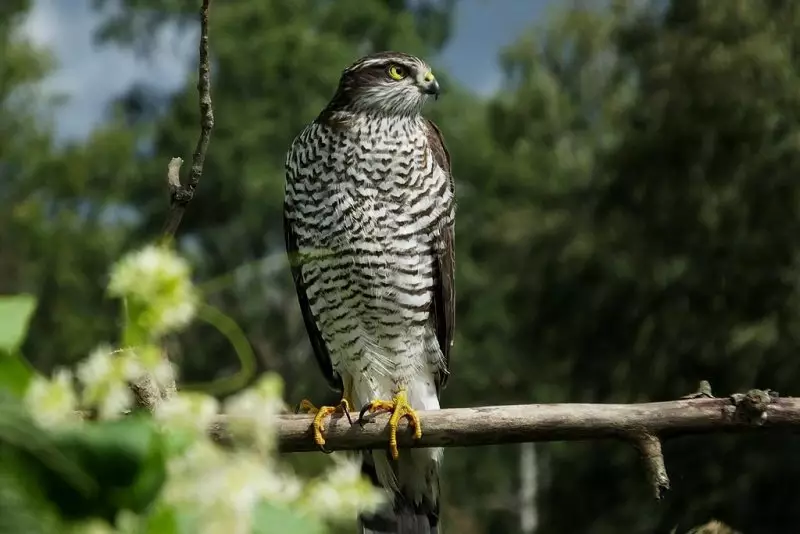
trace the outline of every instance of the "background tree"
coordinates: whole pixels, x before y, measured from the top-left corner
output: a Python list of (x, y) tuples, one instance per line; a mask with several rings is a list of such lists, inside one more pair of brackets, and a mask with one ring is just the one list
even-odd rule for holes
[[(539, 265), (539, 271), (518, 278), (523, 285), (514, 292), (519, 301), (518, 343), (537, 355), (539, 374), (564, 387), (558, 400), (627, 402), (673, 398), (690, 391), (699, 378), (709, 378), (719, 392), (728, 392), (765, 384), (791, 392), (797, 377), (791, 354), (796, 346), (796, 245), (793, 239), (798, 190), (793, 179), (797, 156), (790, 124), (797, 104), (793, 89), (798, 68), (793, 54), (798, 12), (790, 3), (708, 2), (675, 2), (638, 12), (612, 11), (607, 41), (596, 57), (599, 70), (579, 68), (593, 29), (602, 36), (600, 21), (589, 24), (564, 45), (554, 39), (556, 63), (546, 56), (534, 64), (545, 65), (567, 82), (554, 91), (562, 101), (581, 93), (587, 105), (574, 106), (573, 127), (595, 141), (587, 165), (570, 180), (561, 175), (559, 202), (547, 199), (551, 212), (567, 208), (567, 231), (556, 235), (555, 246), (519, 260), (516, 265)], [(797, 476), (790, 453), (797, 445), (793, 438), (782, 436), (773, 440), (725, 437), (670, 443), (666, 450), (674, 487), (665, 505), (652, 503), (633, 454), (615, 445), (546, 446), (544, 457), (550, 476), (541, 500), (542, 532), (666, 532), (677, 526), (679, 531), (715, 516), (746, 532), (778, 532), (797, 524), (794, 497), (780, 490), (777, 480)], [(583, 502), (585, 513), (564, 514), (563, 502)], [(542, 246), (553, 241), (536, 238), (525, 241)], [(579, 149), (568, 161), (581, 162)], [(548, 376), (549, 364), (562, 373)], [(531, 379), (521, 373), (521, 386)], [(576, 22), (590, 15), (572, 15)], [(560, 153), (555, 143), (549, 154)]]
[(0, 10), (0, 204), (0, 292), (29, 292), (35, 294), (41, 303), (24, 351), (34, 363), (46, 369), (55, 363), (72, 361), (90, 349), (97, 339), (109, 339), (114, 326), (107, 314), (117, 308), (104, 299), (103, 288), (108, 266), (121, 252), (121, 239), (127, 232), (126, 221), (116, 209), (120, 198), (112, 184), (128, 175), (134, 137), (125, 131), (111, 128), (98, 130), (86, 142), (71, 146), (56, 146), (47, 118), (60, 99), (48, 97), (37, 85), (53, 67), (50, 55), (24, 39), (19, 27), (29, 6), (29, 1), (4, 2)]

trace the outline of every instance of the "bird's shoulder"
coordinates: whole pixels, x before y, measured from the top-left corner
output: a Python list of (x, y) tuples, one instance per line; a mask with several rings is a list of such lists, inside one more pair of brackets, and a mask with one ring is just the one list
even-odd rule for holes
[(443, 133), (436, 123), (427, 118), (423, 118), (423, 124), (428, 145), (438, 166), (443, 169), (446, 174), (451, 175), (451, 158), (445, 142)]
[(316, 119), (305, 126), (293, 139), (286, 153), (285, 162), (285, 169), (288, 176), (293, 179), (298, 177), (296, 175), (302, 169), (307, 167), (309, 163), (318, 160), (330, 147), (328, 140), (331, 135), (331, 131), (328, 125)]
[(331, 132), (340, 133), (344, 132), (351, 128), (354, 118), (352, 113), (349, 113), (332, 109), (326, 108), (315, 119), (310, 126), (316, 126), (317, 128), (326, 129)]

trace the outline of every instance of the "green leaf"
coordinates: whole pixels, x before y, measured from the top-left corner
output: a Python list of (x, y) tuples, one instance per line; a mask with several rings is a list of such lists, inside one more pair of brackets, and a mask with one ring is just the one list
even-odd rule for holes
[(185, 451), (195, 443), (196, 439), (194, 431), (178, 429), (171, 429), (162, 436), (166, 453), (168, 457), (174, 457), (182, 455)]
[(28, 326), (31, 317), (36, 307), (36, 298), (30, 295), (22, 294), (21, 295), (5, 296), (0, 297), (0, 350), (12, 354), (16, 352), (27, 334)]
[(140, 513), (152, 503), (160, 491), (166, 477), (165, 443), (149, 417), (129, 417), (122, 420), (92, 422), (56, 431), (45, 430), (33, 424), (26, 415), (19, 401), (0, 398), (0, 448), (13, 454), (23, 479), (38, 489), (59, 511), (62, 517), (69, 520), (81, 520), (93, 517), (113, 521), (119, 511), (124, 510)]
[(19, 456), (18, 452), (7, 446), (0, 444), (0, 533), (53, 534), (64, 531), (55, 509), (42, 494), (40, 489), (35, 482), (30, 479)]
[(28, 416), (20, 400), (9, 396), (0, 390), (0, 532), (29, 532), (33, 534), (44, 534), (64, 532), (57, 504), (49, 498), (48, 480), (62, 480), (72, 493), (80, 494), (85, 498), (97, 494), (97, 488), (90, 476), (56, 446), (51, 433), (37, 427)]
[(327, 529), (320, 519), (300, 514), (289, 509), (279, 507), (267, 502), (258, 505), (254, 513), (253, 534), (269, 534), (277, 532), (288, 534), (325, 534)]
[(132, 416), (120, 420), (95, 422), (64, 431), (56, 436), (55, 440), (62, 451), (77, 462), (98, 484), (100, 492), (96, 499), (85, 499), (76, 494), (65, 495), (59, 484), (54, 485), (48, 497), (58, 502), (66, 516), (77, 518), (95, 515), (111, 520), (119, 510), (142, 511), (154, 501), (166, 478), (166, 444), (150, 418), (145, 416)]
[(161, 504), (147, 516), (144, 531), (147, 534), (178, 534), (182, 532), (178, 515), (174, 508)]
[[(84, 499), (98, 493), (98, 489), (93, 479), (70, 457), (58, 446), (51, 432), (46, 431), (34, 424), (26, 412), (20, 400), (9, 396), (0, 390), (0, 445), (6, 450), (18, 455), (20, 459), (20, 465), (27, 470), (27, 478), (34, 479), (39, 476), (61, 480), (74, 492), (79, 493)], [(44, 491), (44, 485), (40, 479), (40, 485)]]
[(0, 357), (0, 391), (4, 390), (18, 398), (23, 398), (28, 385), (35, 372), (30, 366), (26, 360), (20, 356), (8, 357)]

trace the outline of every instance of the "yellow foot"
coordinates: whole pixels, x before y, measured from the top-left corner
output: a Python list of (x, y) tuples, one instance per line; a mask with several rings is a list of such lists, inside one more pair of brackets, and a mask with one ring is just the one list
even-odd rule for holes
[(298, 407), (297, 412), (303, 411), (310, 414), (316, 414), (312, 423), (314, 439), (315, 442), (322, 452), (328, 454), (333, 451), (328, 451), (324, 446), (326, 441), (323, 435), (325, 428), (323, 422), (324, 418), (338, 412), (342, 412), (347, 418), (349, 423), (352, 425), (349, 403), (344, 397), (337, 406), (322, 406), (318, 408), (307, 399), (303, 399)]
[(395, 397), (392, 401), (378, 400), (373, 401), (364, 406), (360, 412), (358, 421), (362, 421), (366, 412), (372, 413), (383, 410), (392, 412), (389, 422), (390, 437), (389, 442), (389, 446), (393, 459), (397, 460), (399, 456), (397, 444), (397, 430), (400, 420), (405, 417), (408, 418), (410, 426), (414, 429), (414, 439), (420, 439), (422, 435), (421, 424), (416, 411), (409, 405), (405, 389), (400, 389)]

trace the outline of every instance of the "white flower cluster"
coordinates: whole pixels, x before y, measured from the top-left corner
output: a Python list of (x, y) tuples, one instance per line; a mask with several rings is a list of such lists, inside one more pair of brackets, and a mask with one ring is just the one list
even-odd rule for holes
[(303, 501), (305, 509), (320, 509), (325, 510), (328, 518), (334, 521), (346, 521), (352, 518), (359, 511), (375, 511), (386, 501), (387, 495), (381, 490), (374, 488), (371, 484), (361, 473), (360, 463), (350, 458), (343, 458), (334, 454), (335, 466), (319, 479), (311, 482), (305, 492)]
[(78, 397), (74, 389), (72, 372), (65, 369), (57, 369), (50, 379), (36, 373), (26, 389), (25, 402), (29, 412), (42, 427), (47, 428), (67, 422), (77, 422), (79, 418), (76, 412), (78, 404)]
[[(360, 474), (360, 464), (350, 458), (333, 455), (334, 465), (319, 477), (307, 481), (295, 475), (278, 461), (274, 444), (282, 401), (282, 381), (275, 375), (266, 375), (253, 386), (231, 397), (221, 404), (211, 396), (196, 392), (179, 392), (156, 408), (155, 417), (165, 435), (174, 433), (190, 438), (186, 446), (167, 458), (168, 477), (152, 510), (168, 509), (189, 520), (198, 534), (248, 534), (253, 531), (257, 507), (264, 503), (286, 509), (300, 516), (308, 516), (324, 522), (352, 521), (360, 511), (373, 511), (384, 502), (385, 495)], [(30, 410), (43, 425), (75, 420), (73, 414), (80, 398), (99, 407), (101, 415), (125, 405), (122, 383), (142, 369), (130, 351), (110, 352), (99, 348), (78, 368), (77, 377), (84, 385), (82, 396), (75, 391), (73, 377), (66, 371), (58, 371), (50, 381), (40, 377), (29, 389), (27, 400)], [(140, 531), (147, 518), (127, 515), (117, 528), (96, 520), (78, 526), (74, 533), (121, 534)], [(230, 430), (235, 437), (244, 436), (233, 448), (224, 448), (213, 441), (207, 432), (213, 420), (223, 414), (231, 424)]]
[[(74, 376), (70, 370), (59, 368), (51, 378), (36, 374), (26, 390), (25, 402), (29, 411), (36, 421), (45, 428), (64, 423), (79, 423), (78, 410), (96, 410), (99, 419), (114, 419), (123, 415), (133, 401), (130, 385), (146, 377), (151, 377), (160, 383), (174, 375), (172, 364), (160, 354), (158, 347), (146, 346), (136, 349), (113, 350), (108, 345), (100, 345), (78, 365)], [(80, 384), (80, 390), (76, 391), (75, 377)]]
[(169, 248), (152, 245), (148, 245), (142, 249), (129, 254), (116, 263), (112, 270), (108, 290), (110, 295), (126, 299), (127, 306), (136, 311), (137, 327), (153, 336), (159, 336), (186, 326), (193, 318), (197, 309), (198, 297), (190, 277), (190, 269), (188, 263)]
[(163, 357), (160, 348), (152, 343), (157, 337), (186, 325), (193, 318), (198, 302), (198, 296), (192, 284), (188, 264), (171, 249), (151, 245), (126, 256), (112, 267), (108, 290), (110, 294), (125, 299), (128, 313), (126, 329), (145, 334), (136, 337), (140, 344), (116, 351), (107, 345), (98, 346), (77, 368), (76, 376), (82, 387), (79, 396), (73, 388), (74, 377), (70, 371), (60, 368), (51, 379), (37, 375), (29, 386), (25, 399), (30, 411), (39, 423), (46, 426), (67, 422), (75, 422), (77, 409), (95, 409), (100, 419), (120, 417), (133, 401), (130, 385), (146, 377), (152, 378), (161, 387), (174, 380), (174, 370), (167, 358)]
[(268, 454), (273, 451), (275, 434), (274, 429), (277, 422), (277, 417), (283, 406), (283, 383), (277, 375), (265, 375), (254, 386), (226, 399), (224, 408), (228, 422), (228, 430), (239, 440), (249, 440), (261, 454)]
[[(192, 522), (192, 531), (201, 534), (243, 534), (252, 532), (259, 507), (266, 504), (303, 518), (326, 522), (353, 520), (359, 511), (370, 511), (381, 505), (387, 497), (361, 476), (359, 463), (334, 454), (334, 467), (310, 482), (297, 476), (279, 462), (276, 451), (277, 427), (282, 407), (283, 383), (277, 375), (267, 374), (255, 384), (220, 403), (212, 396), (197, 392), (178, 392), (155, 408), (154, 420), (165, 436), (172, 436), (185, 446), (167, 448), (167, 479), (150, 511), (164, 511)], [(29, 413), (44, 427), (82, 423), (75, 412), (80, 409), (94, 409), (101, 420), (120, 417), (132, 402), (129, 384), (148, 376), (163, 384), (173, 379), (175, 370), (153, 341), (165, 333), (185, 325), (191, 320), (198, 303), (186, 263), (168, 249), (148, 247), (126, 257), (113, 269), (109, 292), (126, 300), (129, 321), (135, 321), (137, 330), (145, 334), (140, 345), (117, 350), (105, 345), (97, 347), (73, 372), (59, 368), (50, 379), (39, 375), (28, 385), (25, 400)], [(145, 531), (147, 517), (122, 512), (115, 527), (96, 519), (76, 527), (70, 532), (86, 534), (125, 534)], [(209, 437), (208, 428), (221, 413), (225, 415), (228, 431), (234, 439), (235, 447), (223, 448)], [(261, 532), (273, 531), (276, 526), (257, 524)]]
[(198, 393), (179, 393), (157, 410), (157, 418), (163, 422), (165, 431), (188, 430), (194, 432), (195, 441), (185, 452), (170, 459), (169, 474), (163, 495), (164, 502), (179, 509), (190, 509), (197, 520), (199, 534), (252, 532), (253, 512), (258, 504), (265, 502), (332, 522), (352, 520), (361, 511), (374, 510), (384, 502), (384, 494), (361, 475), (359, 462), (334, 455), (335, 465), (320, 477), (306, 482), (278, 464), (274, 447), (280, 410), (282, 406), (282, 382), (278, 376), (267, 374), (253, 386), (227, 399), (221, 407), (234, 437), (246, 436), (251, 447), (242, 447), (243, 442), (236, 438), (236, 449), (222, 449), (210, 439), (200, 426), (187, 425), (188, 421), (203, 421), (209, 424), (214, 417), (217, 405), (212, 398)]

